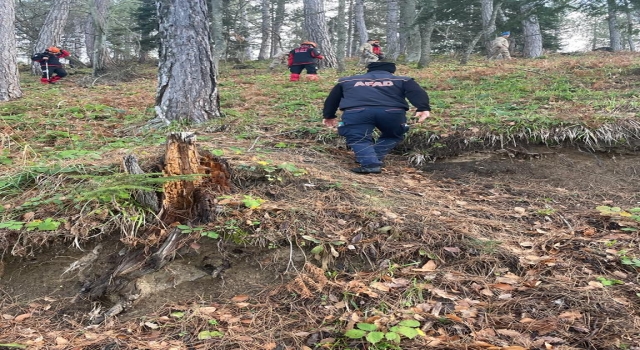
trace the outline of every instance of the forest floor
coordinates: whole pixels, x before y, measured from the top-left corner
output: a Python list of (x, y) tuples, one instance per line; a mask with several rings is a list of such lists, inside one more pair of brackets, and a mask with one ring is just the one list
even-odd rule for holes
[[(153, 68), (139, 67), (96, 79), (76, 70), (59, 85), (46, 86), (23, 72), (23, 99), (0, 105), (0, 252), (0, 348), (55, 349), (506, 349), (640, 349), (640, 55), (600, 53), (497, 62), (478, 59), (463, 67), (442, 57), (422, 71), (400, 64), (398, 74), (412, 76), (431, 94), (434, 118), (414, 128), (387, 161), (382, 175), (358, 175), (347, 170), (356, 164), (336, 132), (321, 125), (321, 105), (339, 74), (325, 69), (320, 82), (289, 82), (285, 68), (269, 72), (263, 63), (249, 62), (250, 69), (222, 65), (219, 80), (223, 117), (197, 127), (173, 125), (161, 130), (144, 128), (153, 113), (155, 78)], [(90, 301), (79, 291), (118, 263), (127, 252), (138, 250), (147, 255), (161, 244), (163, 236), (145, 234), (153, 218), (130, 199), (134, 187), (122, 173), (122, 157), (134, 153), (146, 172), (157, 172), (168, 132), (195, 131), (198, 148), (224, 159), (232, 170), (233, 192), (218, 197), (216, 222), (183, 230), (191, 239), (164, 268), (135, 280), (135, 291)], [(133, 299), (122, 313), (104, 320), (96, 317), (124, 298)], [(359, 71), (351, 61), (346, 75)]]

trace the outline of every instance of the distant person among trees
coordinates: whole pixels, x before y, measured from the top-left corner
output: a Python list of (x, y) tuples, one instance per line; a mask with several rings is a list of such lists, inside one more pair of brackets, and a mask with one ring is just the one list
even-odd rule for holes
[(31, 58), (32, 60), (40, 63), (42, 74), (40, 81), (45, 84), (53, 84), (65, 77), (67, 73), (59, 59), (70, 56), (69, 52), (54, 46), (48, 48), (42, 53), (36, 53)]
[(502, 32), (500, 36), (495, 39), (491, 43), (490, 55), (489, 59), (506, 59), (510, 60), (511, 58), (509, 50), (509, 43), (508, 39), (510, 36), (510, 31), (505, 31), (507, 32)]
[(378, 40), (370, 39), (359, 48), (360, 56), (360, 64), (365, 65), (365, 66), (372, 62), (376, 62), (385, 58), (381, 48)]
[[(368, 64), (366, 74), (340, 78), (329, 94), (324, 103), (323, 112), (323, 124), (329, 127), (338, 127), (338, 133), (345, 138), (348, 146), (353, 150), (356, 160), (360, 165), (350, 171), (360, 174), (380, 173), (385, 156), (401, 141), (408, 130), (406, 111), (410, 109), (407, 100), (416, 108), (417, 123), (421, 123), (430, 116), (430, 103), (428, 94), (413, 78), (393, 75), (397, 66), (392, 62), (373, 62)], [(339, 109), (343, 111), (340, 124), (335, 113)], [(379, 129), (379, 137), (374, 141), (374, 129)]]
[(297, 48), (290, 51), (288, 57), (288, 66), (290, 70), (290, 81), (299, 81), (302, 70), (306, 70), (308, 80), (314, 81), (320, 79), (317, 75), (317, 59), (324, 59), (324, 57), (317, 48), (317, 44), (310, 41), (305, 41)]

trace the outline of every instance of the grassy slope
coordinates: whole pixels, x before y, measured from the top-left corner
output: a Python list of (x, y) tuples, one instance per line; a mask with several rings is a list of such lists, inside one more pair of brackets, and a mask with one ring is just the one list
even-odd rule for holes
[[(321, 103), (338, 75), (325, 70), (319, 83), (289, 83), (285, 72), (269, 73), (261, 66), (250, 70), (223, 69), (220, 80), (221, 102), (226, 117), (197, 128), (172, 126), (167, 130), (141, 130), (150, 117), (155, 86), (152, 72), (125, 83), (102, 85), (78, 74), (57, 86), (42, 86), (29, 76), (23, 76), (24, 99), (0, 105), (2, 221), (7, 227), (0, 229), (0, 243), (5, 254), (24, 255), (45, 241), (85, 237), (137, 221), (139, 211), (127, 199), (132, 180), (118, 175), (121, 156), (132, 152), (150, 167), (162, 153), (166, 131), (197, 130), (200, 146), (228, 159), (235, 172), (238, 199), (270, 199), (257, 209), (229, 210), (214, 229), (238, 239), (228, 223), (259, 222), (260, 230), (250, 224), (241, 224), (245, 244), (287, 245), (289, 239), (307, 247), (324, 246), (317, 262), (330, 272), (324, 276), (312, 267), (283, 287), (287, 292), (256, 297), (250, 310), (225, 305), (213, 315), (202, 315), (185, 306), (190, 318), (170, 321), (161, 310), (156, 316), (165, 326), (160, 334), (132, 323), (137, 332), (121, 335), (138, 348), (153, 348), (150, 341), (160, 338), (178, 347), (193, 341), (176, 335), (183, 331), (196, 335), (209, 318), (224, 319), (230, 315), (253, 318), (251, 326), (238, 330), (229, 321), (220, 326), (228, 337), (213, 340), (214, 346), (255, 348), (256, 341), (266, 348), (277, 342), (302, 345), (309, 334), (315, 333), (339, 350), (351, 346), (341, 335), (356, 321), (375, 323), (386, 329), (402, 319), (417, 319), (426, 336), (403, 341), (402, 348), (505, 348), (510, 345), (541, 349), (546, 341), (558, 348), (620, 348), (640, 342), (638, 304), (637, 270), (601, 256), (607, 248), (630, 249), (629, 256), (639, 256), (637, 233), (624, 235), (604, 229), (593, 237), (589, 220), (597, 203), (589, 197), (560, 193), (553, 199), (567, 205), (563, 211), (549, 211), (543, 195), (530, 199), (528, 211), (552, 218), (536, 227), (512, 212), (520, 199), (508, 193), (482, 193), (431, 180), (404, 162), (394, 162), (395, 167), (383, 177), (359, 177), (346, 171), (352, 164), (351, 156), (333, 132), (321, 127)], [(576, 142), (596, 149), (617, 146), (633, 149), (638, 146), (640, 106), (640, 57), (636, 54), (604, 54), (506, 62), (476, 61), (464, 68), (443, 60), (420, 72), (402, 65), (397, 74), (412, 76), (429, 91), (433, 102), (433, 119), (412, 131), (403, 147), (413, 164), (464, 151), (455, 145), (466, 144), (469, 149), (497, 146), (501, 142)], [(67, 336), (65, 324), (49, 325), (33, 318), (30, 328), (53, 327), (45, 342), (61, 336), (79, 346), (109, 343), (123, 325), (111, 325), (89, 337)], [(553, 248), (578, 234), (576, 249), (589, 245), (588, 257), (564, 256)], [(367, 262), (366, 272), (341, 272), (335, 268), (336, 261)], [(599, 265), (599, 276), (624, 280), (625, 285), (606, 289), (588, 272)], [(11, 328), (13, 336), (0, 341), (34, 342), (28, 335), (18, 335), (20, 324)], [(617, 234), (614, 247), (587, 243)], [(523, 250), (523, 242), (534, 245), (535, 250)], [(19, 306), (4, 304), (15, 315)], [(563, 299), (563, 309), (552, 302)], [(291, 227), (283, 234), (283, 222)]]

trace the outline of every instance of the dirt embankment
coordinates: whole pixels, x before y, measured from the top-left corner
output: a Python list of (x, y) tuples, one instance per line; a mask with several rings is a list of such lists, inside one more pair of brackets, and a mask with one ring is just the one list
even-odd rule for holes
[[(395, 154), (380, 176), (358, 176), (347, 171), (351, 161), (346, 150), (331, 157), (319, 154), (284, 152), (277, 157), (283, 161), (305, 161), (310, 175), (275, 183), (237, 167), (236, 186), (252, 189), (252, 196), (270, 199), (261, 209), (232, 211), (220, 220), (246, 233), (240, 245), (203, 238), (179, 250), (175, 260), (159, 271), (138, 280), (135, 289), (94, 303), (76, 297), (85, 283), (113, 266), (126, 251), (117, 239), (104, 238), (91, 264), (70, 270), (72, 264), (93, 253), (66, 246), (56, 246), (26, 259), (6, 258), (2, 284), (4, 318), (0, 341), (27, 344), (32, 348), (145, 348), (290, 349), (313, 348), (325, 342), (337, 349), (354, 348), (368, 341), (345, 338), (345, 330), (361, 321), (387, 331), (401, 319), (418, 320), (423, 335), (402, 341), (402, 349), (439, 348), (556, 349), (631, 349), (640, 344), (638, 300), (638, 266), (629, 263), (640, 257), (638, 231), (632, 231), (633, 222), (617, 215), (601, 216), (596, 206), (639, 207), (640, 158), (633, 154), (593, 153), (570, 149), (542, 147), (466, 154), (416, 169), (408, 166), (406, 158)], [(93, 326), (92, 317), (134, 293), (136, 297), (122, 314)], [(305, 263), (328, 267), (323, 274), (304, 267)], [(229, 160), (232, 167), (249, 160), (241, 155)], [(324, 175), (329, 167), (335, 170), (331, 176)]]

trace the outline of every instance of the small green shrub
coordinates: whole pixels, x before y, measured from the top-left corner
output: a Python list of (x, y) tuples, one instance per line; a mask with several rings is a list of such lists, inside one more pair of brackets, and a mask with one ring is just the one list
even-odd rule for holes
[(386, 331), (379, 329), (377, 325), (368, 323), (360, 323), (356, 324), (356, 328), (346, 331), (345, 336), (352, 339), (360, 339), (364, 338), (367, 342), (373, 345), (377, 348), (381, 348), (390, 349), (388, 348), (400, 349), (395, 344), (400, 343), (402, 337), (412, 339), (419, 335), (423, 336), (425, 335), (420, 328), (420, 322), (415, 320), (403, 320), (396, 325), (390, 328)]

